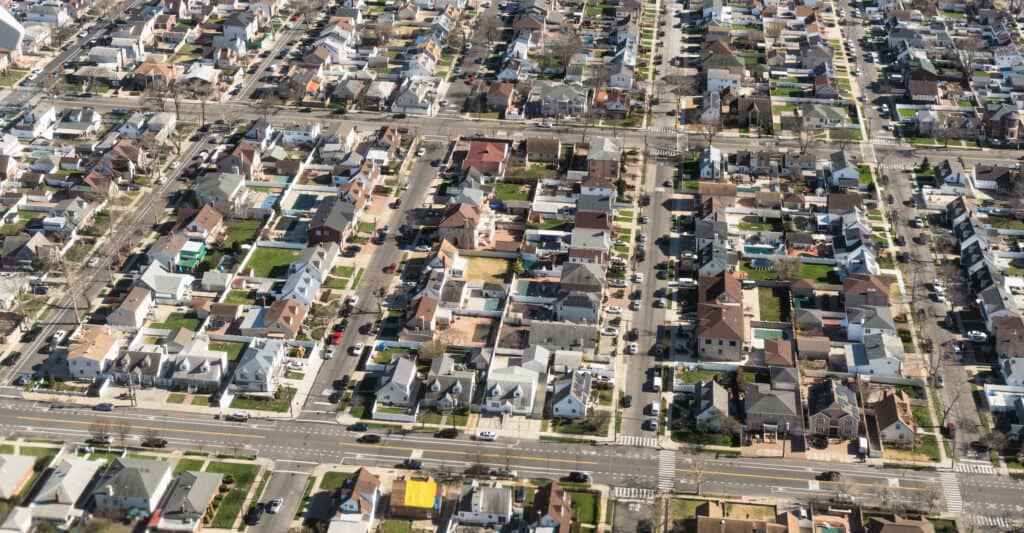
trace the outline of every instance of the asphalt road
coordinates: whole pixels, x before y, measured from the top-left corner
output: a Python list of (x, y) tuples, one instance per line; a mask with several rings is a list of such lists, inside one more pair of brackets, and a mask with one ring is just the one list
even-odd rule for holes
[(368, 345), (373, 342), (373, 338), (359, 334), (359, 328), (365, 324), (374, 322), (379, 312), (379, 288), (389, 288), (396, 275), (383, 270), (392, 263), (400, 263), (405, 251), (398, 247), (394, 237), (397, 233), (397, 229), (405, 223), (407, 214), (424, 202), (432, 188), (437, 169), (430, 165), (431, 160), (443, 158), (449, 147), (447, 142), (424, 141), (425, 155), (416, 159), (409, 171), (410, 188), (402, 193), (402, 209), (390, 210), (388, 219), (376, 221), (377, 226), (389, 225), (392, 229), (392, 235), (375, 249), (356, 292), (359, 303), (349, 320), (349, 324), (333, 358), (322, 365), (303, 410), (303, 417), (335, 417), (336, 406), (326, 401), (332, 391), (332, 383), (346, 375), (353, 375), (359, 358), (350, 354), (351, 347), (358, 341)]
[[(307, 478), (311, 470), (309, 465), (300, 463), (295, 465), (293, 461), (282, 460), (271, 476), (260, 499), (258, 503), (266, 503), (275, 498), (282, 498), (283, 502), (280, 510), (275, 514), (264, 513), (259, 523), (246, 529), (250, 532), (277, 533), (290, 530), (290, 525), (302, 500), (302, 496)], [(282, 466), (297, 468), (290, 470), (281, 470)], [(249, 506), (254, 505), (258, 502), (252, 501)], [(248, 506), (242, 512), (248, 511)]]

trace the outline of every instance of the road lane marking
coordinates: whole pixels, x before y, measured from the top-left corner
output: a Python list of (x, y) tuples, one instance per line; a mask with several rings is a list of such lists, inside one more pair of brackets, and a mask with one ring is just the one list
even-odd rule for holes
[[(433, 453), (485, 458), (498, 458), (502, 459), (541, 462), (547, 462), (566, 463), (584, 465), (597, 465), (603, 463), (592, 461), (583, 461), (568, 459), (542, 458), (523, 456), (516, 456), (503, 454), (481, 453), (427, 448), (423, 448), (422, 451), (428, 453)], [(377, 449), (386, 449), (411, 452), (420, 449), (411, 447), (390, 445), (358, 443), (343, 442), (339, 442), (339, 446), (347, 446)]]
[[(724, 471), (704, 470), (701, 474), (708, 475), (718, 475), (730, 477), (738, 477), (779, 481), (792, 481), (806, 483), (812, 480), (805, 478), (790, 477), (774, 475), (752, 474)], [(852, 482), (849, 484), (855, 486), (882, 487), (888, 486), (888, 484), (884, 484), (859, 482)], [(930, 487), (900, 487), (900, 490), (925, 491), (930, 490)], [(678, 473), (694, 473), (696, 470), (689, 468), (680, 468), (675, 471)], [(820, 483), (840, 484), (842, 481), (837, 482), (829, 481), (820, 481)]]
[[(266, 439), (266, 435), (234, 433), (172, 428), (157, 426), (148, 426), (132, 425), (132, 430), (151, 430), (180, 433), (196, 434), (201, 435)], [(90, 426), (96, 421), (87, 421), (52, 418), (47, 418), (20, 416), (16, 419), (41, 422), (54, 423), (59, 423)]]

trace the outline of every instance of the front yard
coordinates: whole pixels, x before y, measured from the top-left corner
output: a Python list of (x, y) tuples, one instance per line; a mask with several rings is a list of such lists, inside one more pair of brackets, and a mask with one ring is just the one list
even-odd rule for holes
[(256, 397), (239, 396), (234, 399), (231, 404), (231, 409), (256, 410), (261, 411), (284, 412), (288, 412), (292, 401), (296, 393), (296, 389), (282, 386), (278, 390), (273, 400), (269, 400)]
[(241, 511), (243, 503), (250, 489), (258, 470), (258, 465), (223, 462), (212, 462), (206, 468), (206, 472), (219, 473), (225, 475), (225, 482), (230, 477), (234, 482), (229, 492), (217, 504), (215, 496), (216, 513), (210, 527), (228, 529), (233, 527), (234, 523)]

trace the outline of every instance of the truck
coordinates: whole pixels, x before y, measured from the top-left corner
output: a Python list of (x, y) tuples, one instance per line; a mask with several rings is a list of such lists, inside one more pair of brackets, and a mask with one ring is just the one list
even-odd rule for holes
[(655, 376), (652, 381), (652, 390), (655, 392), (661, 392), (662, 388), (662, 376)]

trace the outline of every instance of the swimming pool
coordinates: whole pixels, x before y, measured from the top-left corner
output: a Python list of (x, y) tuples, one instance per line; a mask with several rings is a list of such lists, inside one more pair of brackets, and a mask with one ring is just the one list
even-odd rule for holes
[(744, 253), (747, 255), (755, 254), (758, 255), (772, 255), (776, 249), (770, 246), (758, 245), (744, 245)]

